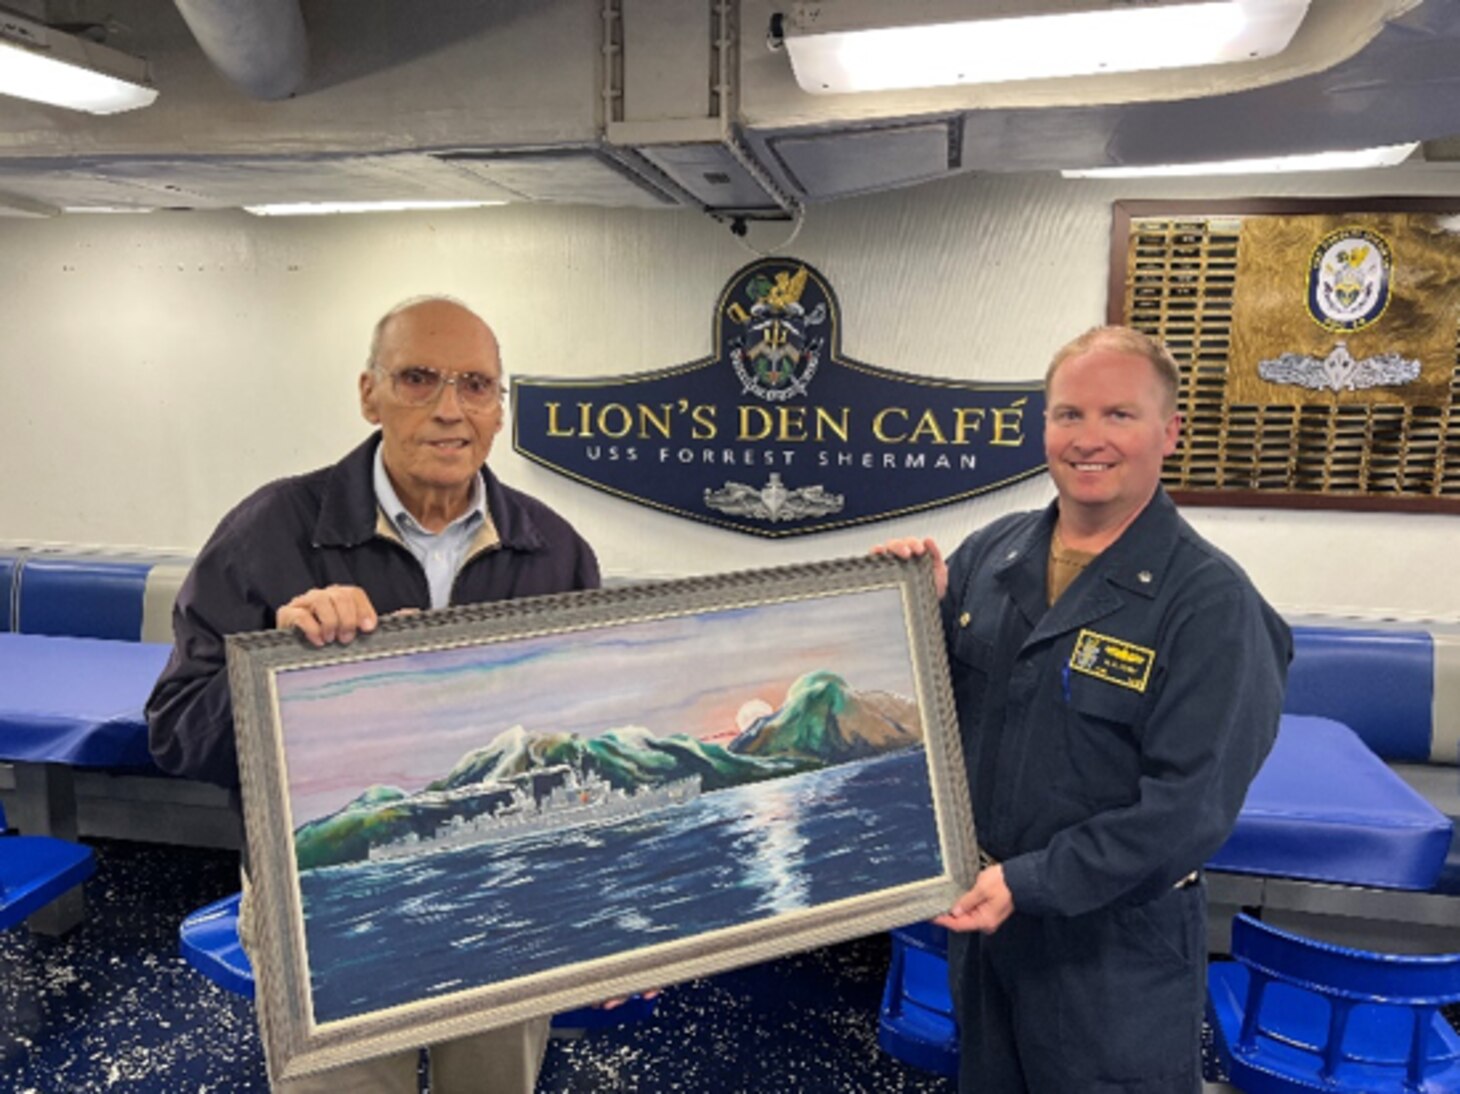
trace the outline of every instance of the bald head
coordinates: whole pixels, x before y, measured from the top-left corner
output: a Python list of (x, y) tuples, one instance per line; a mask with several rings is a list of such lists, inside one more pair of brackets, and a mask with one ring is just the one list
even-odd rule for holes
[(381, 459), (400, 500), (423, 528), (437, 532), (466, 511), (473, 495), (473, 484), (504, 421), (500, 358), (496, 337), (484, 321), (458, 300), (441, 297), (411, 299), (391, 310), (375, 327), (369, 363), (358, 382), (363, 417), (381, 428)]
[(430, 339), (433, 333), (450, 327), (456, 330), (474, 329), (490, 348), (490, 356), (497, 364), (496, 372), (500, 372), (500, 349), (493, 331), (475, 312), (459, 299), (446, 295), (425, 295), (408, 298), (393, 307), (374, 325), (366, 368), (379, 373), (387, 345), (398, 345), (403, 339), (408, 343), (420, 338)]

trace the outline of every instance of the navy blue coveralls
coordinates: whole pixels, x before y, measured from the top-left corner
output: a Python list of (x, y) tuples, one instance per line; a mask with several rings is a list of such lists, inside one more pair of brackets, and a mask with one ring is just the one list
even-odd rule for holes
[(954, 934), (950, 942), (950, 975), (961, 1027), (961, 1090), (969, 1094), (1180, 1094), (1200, 1091), (1199, 1046), (1205, 987), (1205, 886), (1179, 884), (1222, 845), (1276, 733), (1291, 648), (1291, 632), (1232, 561), (1200, 538), (1161, 489), (1116, 542), (1093, 559), (1052, 607), (1047, 602), (1048, 557), (1057, 508), (1005, 517), (969, 536), (950, 559), (950, 583), (942, 607), (978, 839), (983, 850), (1001, 863), (1016, 911), (993, 935)]

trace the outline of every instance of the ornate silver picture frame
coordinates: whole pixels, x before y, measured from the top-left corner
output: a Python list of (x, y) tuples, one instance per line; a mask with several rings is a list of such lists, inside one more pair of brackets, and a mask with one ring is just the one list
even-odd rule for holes
[(231, 637), (228, 649), (253, 891), (253, 960), (262, 1029), (276, 1078), (286, 1078), (693, 978), (928, 918), (945, 911), (976, 876), (975, 839), (929, 562), (861, 558), (482, 605), (387, 620), (349, 645), (316, 649), (284, 631)]

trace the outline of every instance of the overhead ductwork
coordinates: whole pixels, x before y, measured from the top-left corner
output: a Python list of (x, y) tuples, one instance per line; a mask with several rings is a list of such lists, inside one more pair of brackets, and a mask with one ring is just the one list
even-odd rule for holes
[[(1290, 47), (1277, 56), (1221, 66), (853, 94), (812, 94), (801, 88), (771, 29), (789, 0), (438, 0), (426, 5), (384, 0), (310, 3), (308, 43), (299, 0), (107, 0), (109, 45), (147, 60), (161, 94), (148, 109), (95, 125), (17, 100), (0, 107), (0, 194), (33, 202), (20, 216), (62, 208), (233, 208), (285, 202), (446, 201), (564, 203), (648, 209), (696, 208), (736, 225), (751, 219), (800, 219), (816, 203), (973, 172), (1017, 172), (1230, 160), (1430, 140), (1432, 162), (1459, 160), (1436, 145), (1460, 132), (1460, 4), (1413, 0), (1314, 0)], [(1030, 7), (1125, 7), (1131, 0), (1028, 0)], [(267, 100), (293, 95), (285, 109)]]
[(305, 27), (298, 0), (174, 0), (177, 7), (205, 55), (228, 80), (255, 99), (276, 100), (287, 98), (298, 92), (306, 75), (308, 54)]

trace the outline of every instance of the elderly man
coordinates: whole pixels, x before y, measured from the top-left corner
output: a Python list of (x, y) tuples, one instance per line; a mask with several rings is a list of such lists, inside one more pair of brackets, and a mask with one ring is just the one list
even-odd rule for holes
[(1179, 439), (1178, 371), (1163, 347), (1133, 329), (1097, 327), (1057, 352), (1046, 375), (1045, 448), (1058, 497), (1045, 511), (1003, 517), (968, 537), (944, 566), (932, 540), (897, 540), (876, 549), (906, 557), (927, 552), (933, 556), (983, 866), (973, 886), (939, 922), (951, 929), (950, 972), (961, 1037), (960, 1090), (973, 1094), (1192, 1094), (1200, 1090), (1199, 1045), (1205, 989), (1205, 894), (1199, 869), (1226, 838), (1276, 732), (1291, 647), (1289, 631), (1236, 565), (1188, 526), (1159, 485), (1161, 464)]
[[(171, 772), (236, 788), (239, 779), (224, 653), (224, 635), (270, 628), (295, 629), (312, 644), (348, 643), (389, 613), (593, 588), (600, 582), (594, 552), (565, 520), (536, 500), (501, 484), (484, 463), (505, 416), (497, 339), (485, 322), (456, 300), (430, 296), (401, 303), (378, 322), (358, 389), (363, 417), (380, 429), (336, 465), (265, 485), (228, 514), (202, 549), (176, 600), (174, 651), (147, 704), (151, 749), (158, 765)], [(547, 1037), (547, 1019), (431, 1047), (431, 1089), (438, 1093), (531, 1091)], [(418, 1054), (410, 1052), (276, 1086), (289, 1091), (416, 1091)]]

